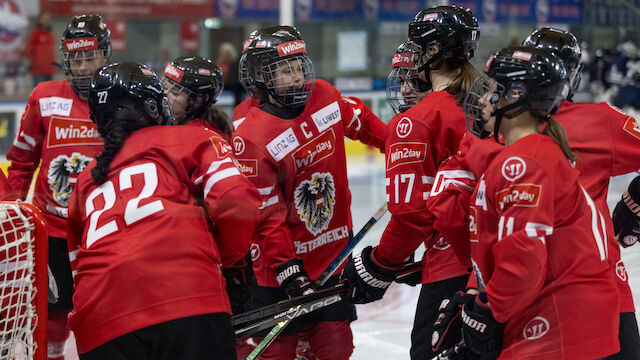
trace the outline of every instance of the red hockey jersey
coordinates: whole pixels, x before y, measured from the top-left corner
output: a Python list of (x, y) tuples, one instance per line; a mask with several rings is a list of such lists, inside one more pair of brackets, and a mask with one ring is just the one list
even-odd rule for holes
[(305, 269), (312, 281), (318, 277), (346, 245), (352, 225), (350, 210), (351, 195), (348, 186), (344, 145), (344, 136), (383, 149), (387, 133), (386, 126), (359, 99), (343, 97), (338, 90), (325, 81), (317, 80), (310, 98), (301, 114), (295, 118), (287, 120), (273, 116), (256, 107), (252, 108), (234, 134), (233, 147), (238, 162), (244, 174), (258, 188), (263, 200), (263, 220), (258, 231), (258, 238), (251, 248), (254, 270), (260, 286), (278, 286), (274, 267), (294, 257), (302, 258)]
[(234, 130), (238, 128), (238, 127), (246, 118), (246, 114), (254, 107), (260, 106), (261, 102), (253, 97), (249, 97), (236, 106), (234, 109), (232, 117), (232, 122)]
[(223, 139), (229, 144), (230, 144), (231, 140), (231, 136), (232, 135), (223, 133), (221, 130), (212, 124), (205, 124), (202, 119), (196, 118), (188, 121), (183, 125), (189, 126), (193, 126), (203, 128), (207, 130), (211, 131), (218, 135)]
[(602, 227), (602, 218), (588, 194), (578, 183), (578, 174), (551, 138), (541, 134), (532, 134), (524, 137), (507, 147), (493, 160), (480, 180), (472, 196), (471, 223), (471, 247), (474, 268), (480, 289), (485, 288), (495, 320), (505, 323), (503, 350), (499, 358), (556, 359), (593, 359), (618, 352), (619, 298), (614, 278), (609, 268), (607, 246)]
[(634, 118), (611, 106), (606, 103), (592, 104), (564, 101), (554, 117), (566, 130), (570, 146), (578, 158), (576, 167), (580, 172), (580, 182), (593, 199), (599, 211), (603, 214), (609, 246), (609, 257), (612, 262), (612, 270), (616, 275), (621, 294), (621, 312), (635, 312), (634, 303), (625, 266), (621, 259), (620, 247), (615, 238), (609, 209), (606, 201), (610, 177), (626, 174), (640, 169), (640, 126)]
[(141, 129), (131, 134), (111, 164), (108, 180), (98, 187), (92, 179), (90, 171), (95, 165), (94, 161), (80, 176), (69, 207), (68, 230), (69, 255), (75, 283), (74, 308), (69, 319), (69, 326), (75, 333), (79, 352), (83, 353), (116, 337), (147, 326), (187, 316), (231, 311), (220, 267), (233, 265), (246, 255), (257, 221), (260, 196), (238, 169), (231, 157), (231, 147), (218, 136), (201, 128), (185, 126), (156, 126)]
[(102, 141), (93, 122), (89, 119), (89, 110), (87, 102), (79, 97), (66, 80), (45, 82), (38, 84), (31, 94), (21, 121), (17, 137), (6, 155), (10, 163), (8, 181), (12, 192), (9, 197), (25, 199), (34, 174), (40, 163), (40, 168), (35, 184), (34, 205), (43, 211), (48, 225), (48, 236), (64, 238), (66, 234), (65, 222), (70, 195), (78, 175), (102, 149)]
[[(635, 312), (633, 300), (624, 263), (620, 260), (620, 248), (614, 237), (613, 226), (606, 200), (610, 177), (632, 172), (640, 168), (640, 132), (635, 126), (635, 119), (604, 103), (597, 104), (573, 103), (565, 100), (554, 118), (563, 125), (567, 134), (570, 146), (577, 156), (576, 168), (580, 171), (579, 180), (594, 202), (604, 219), (612, 271), (616, 276), (621, 295), (621, 312)], [(464, 207), (467, 189), (475, 186), (475, 182), (502, 147), (492, 140), (480, 140), (471, 135), (466, 135), (460, 146), (460, 152), (447, 161), (439, 170), (434, 187), (438, 189), (428, 200), (429, 209), (436, 215), (436, 228), (442, 231), (462, 233), (466, 231), (459, 209)], [(464, 174), (467, 170), (472, 172), (476, 179), (471, 179)], [(461, 247), (453, 247), (459, 251), (464, 252), (464, 242)]]
[(466, 130), (463, 111), (456, 103), (454, 96), (446, 91), (438, 91), (430, 93), (420, 102), (404, 113), (396, 115), (389, 123), (389, 135), (385, 146), (386, 164), (386, 187), (388, 208), (392, 215), (380, 241), (376, 254), (380, 261), (389, 265), (400, 264), (424, 242), (427, 250), (423, 258), (423, 283), (435, 282), (468, 273), (468, 267), (461, 263), (446, 238), (434, 230), (433, 225), (434, 218), (429, 212), (426, 205), (435, 177), (437, 168), (442, 161), (456, 152), (461, 139)]
[(492, 139), (481, 140), (467, 131), (463, 137), (457, 153), (444, 161), (440, 166), (436, 175), (434, 184), (427, 202), (428, 209), (435, 216), (434, 228), (443, 234), (448, 239), (457, 255), (460, 262), (466, 266), (470, 266), (469, 233), (469, 224), (468, 217), (470, 200), (477, 181), (482, 175), (491, 161), (505, 147)]

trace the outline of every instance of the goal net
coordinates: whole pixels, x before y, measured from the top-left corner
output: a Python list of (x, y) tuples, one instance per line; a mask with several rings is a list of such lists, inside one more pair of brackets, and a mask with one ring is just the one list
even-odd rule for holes
[(48, 256), (48, 242), (45, 223), (39, 210), (32, 205), (15, 202), (0, 202), (0, 360), (25, 359), (46, 360), (46, 337), (48, 282), (47, 264)]

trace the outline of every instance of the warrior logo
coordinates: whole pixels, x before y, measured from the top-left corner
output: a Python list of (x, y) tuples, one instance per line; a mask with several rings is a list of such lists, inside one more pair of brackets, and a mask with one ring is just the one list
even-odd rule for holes
[(311, 179), (302, 181), (295, 191), (295, 204), (297, 212), (300, 218), (305, 224), (307, 228), (313, 235), (317, 235), (328, 228), (329, 223), (333, 215), (333, 210), (335, 203), (335, 185), (333, 177), (330, 173), (313, 173)]
[(70, 196), (78, 176), (92, 160), (92, 158), (83, 155), (75, 151), (71, 156), (61, 155), (52, 160), (49, 166), (48, 177), (48, 183), (55, 201), (62, 206), (67, 207)]

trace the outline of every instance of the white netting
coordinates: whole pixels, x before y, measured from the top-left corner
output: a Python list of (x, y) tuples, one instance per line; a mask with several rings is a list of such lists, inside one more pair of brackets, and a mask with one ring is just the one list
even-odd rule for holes
[(18, 204), (0, 204), (0, 346), (0, 359), (31, 359), (35, 353), (36, 344), (32, 341), (37, 321), (36, 311), (33, 302), (36, 293), (35, 278), (35, 226), (32, 218), (27, 218), (20, 210)]

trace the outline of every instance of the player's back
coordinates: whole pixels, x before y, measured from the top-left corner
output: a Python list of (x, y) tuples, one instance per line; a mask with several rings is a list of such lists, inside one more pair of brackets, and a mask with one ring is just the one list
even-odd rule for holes
[[(80, 334), (79, 345), (88, 346), (97, 339), (104, 340), (155, 323), (185, 316), (207, 313), (230, 312), (220, 270), (222, 262), (219, 246), (213, 236), (205, 209), (201, 204), (203, 196), (221, 201), (232, 185), (228, 183), (224, 190), (216, 187), (215, 183), (227, 178), (246, 183), (229, 156), (231, 148), (214, 134), (201, 128), (182, 126), (154, 126), (137, 130), (129, 136), (111, 163), (107, 179), (99, 187), (90, 176), (96, 164), (95, 160), (80, 176), (70, 207), (69, 229), (83, 232), (70, 237), (70, 258), (75, 275), (76, 291), (74, 298), (75, 310), (70, 317), (70, 326)], [(121, 295), (130, 292), (147, 293), (133, 301)], [(213, 146), (218, 156), (199, 156), (206, 152), (211, 153)], [(119, 286), (119, 292), (110, 291), (110, 286)], [(74, 239), (82, 239), (81, 243), (72, 243)], [(92, 324), (90, 330), (84, 324)]]
[(636, 120), (605, 103), (592, 104), (588, 103), (573, 103), (565, 100), (558, 111), (553, 117), (562, 125), (566, 132), (570, 147), (577, 157), (576, 168), (580, 173), (579, 181), (593, 200), (598, 210), (604, 215), (603, 219), (606, 230), (605, 235), (608, 241), (612, 270), (617, 275), (622, 297), (621, 312), (631, 312), (635, 311), (624, 265), (620, 258), (620, 248), (614, 237), (614, 231), (607, 200), (609, 181), (611, 177), (635, 171), (640, 168), (640, 130), (636, 127)]

